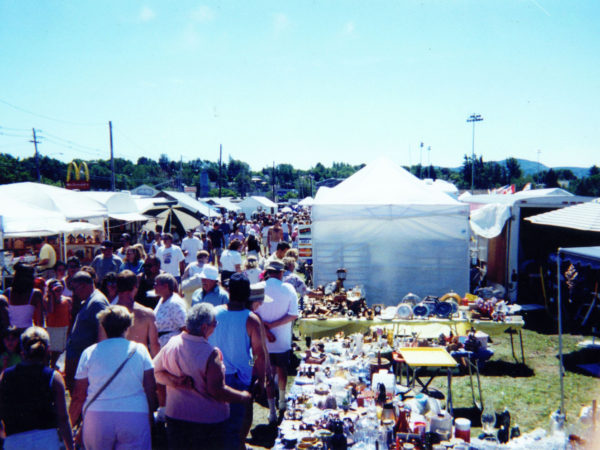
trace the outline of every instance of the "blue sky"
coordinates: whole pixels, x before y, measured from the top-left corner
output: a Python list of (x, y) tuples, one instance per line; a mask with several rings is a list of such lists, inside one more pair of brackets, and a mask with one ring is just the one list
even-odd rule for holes
[(273, 163), (290, 163), (299, 168), (341, 161), (357, 164), (385, 155), (402, 164), (428, 164), (458, 167), (472, 146), (472, 128), (465, 120), (474, 112), (485, 118), (475, 126), (475, 152), (487, 161), (515, 157), (537, 161), (550, 166), (599, 166), (600, 42), (600, 1), (503, 0), (414, 0), (210, 1), (42, 1), (0, 0), (0, 152), (26, 157), (32, 155), (31, 128), (39, 129), (41, 154), (65, 160), (109, 157), (108, 120), (113, 122), (115, 155), (136, 161), (141, 155), (157, 159), (164, 152), (173, 160), (217, 159), (220, 143), (225, 156), (247, 161), (256, 170)]

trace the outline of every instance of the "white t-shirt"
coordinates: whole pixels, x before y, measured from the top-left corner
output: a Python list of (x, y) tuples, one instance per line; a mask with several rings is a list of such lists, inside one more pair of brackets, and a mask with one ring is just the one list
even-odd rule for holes
[(259, 282), (260, 281), (259, 277), (262, 271), (260, 269), (256, 268), (249, 268), (251, 269), (246, 269), (244, 272), (248, 278), (251, 284), (254, 284)]
[[(266, 280), (265, 287), (265, 301), (256, 311), (259, 316), (266, 322), (271, 322), (279, 319), (287, 315), (293, 315), (298, 316), (298, 298), (292, 285), (286, 283), (274, 278)], [(280, 353), (291, 349), (292, 337), (292, 330), (293, 320), (283, 325), (269, 329), (276, 337), (276, 342), (266, 342), (269, 353)]]
[(175, 245), (170, 245), (172, 246), (168, 248), (164, 247), (157, 248), (157, 255), (161, 263), (161, 269), (170, 274), (177, 277), (181, 275), (180, 270), (180, 262), (185, 259), (181, 248)]
[(201, 240), (196, 237), (188, 238), (190, 237), (185, 237), (182, 242), (181, 247), (182, 251), (186, 251), (188, 252), (185, 258), (186, 264), (192, 263), (192, 262), (196, 261), (197, 252), (203, 249), (203, 245)]
[(221, 256), (220, 261), (223, 270), (232, 272), (236, 272), (235, 265), (242, 265), (242, 259), (241, 255), (238, 251), (232, 250), (224, 250)]
[(75, 377), (77, 379), (88, 379), (89, 384), (87, 392), (86, 404), (115, 372), (128, 355), (131, 350), (135, 348), (135, 353), (126, 363), (119, 373), (93, 403), (89, 407), (89, 411), (134, 412), (148, 413), (148, 405), (143, 386), (143, 376), (145, 371), (153, 368), (152, 360), (146, 347), (142, 344), (130, 341), (124, 338), (111, 338), (93, 345), (84, 350), (79, 361)]

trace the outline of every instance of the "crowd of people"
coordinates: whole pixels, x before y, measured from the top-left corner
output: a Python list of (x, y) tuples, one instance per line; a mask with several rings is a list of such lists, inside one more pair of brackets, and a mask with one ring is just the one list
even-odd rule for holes
[(152, 430), (164, 423), (169, 448), (243, 448), (252, 422), (252, 403), (255, 398), (266, 398), (270, 422), (275, 423), (279, 412), (285, 408), (285, 393), (292, 346), (292, 324), (299, 314), (299, 297), (312, 293), (298, 274), (298, 224), (310, 221), (307, 215), (285, 216), (262, 216), (250, 221), (232, 216), (188, 230), (181, 241), (176, 233), (165, 232), (160, 228), (134, 236), (123, 234), (118, 245), (108, 240), (103, 241), (99, 253), (87, 265), (74, 255), (64, 263), (58, 261), (51, 245), (35, 240), (33, 244), (39, 253), (37, 264), (16, 263), (12, 283), (0, 296), (1, 365), (0, 388), (0, 417), (5, 448), (59, 448), (61, 444), (70, 450), (78, 439), (89, 450), (119, 447), (151, 449)]

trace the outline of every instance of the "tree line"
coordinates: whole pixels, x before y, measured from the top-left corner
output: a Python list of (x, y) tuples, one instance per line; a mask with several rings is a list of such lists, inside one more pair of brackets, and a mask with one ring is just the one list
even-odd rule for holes
[[(319, 162), (307, 170), (297, 169), (286, 163), (263, 168), (259, 171), (252, 171), (248, 163), (232, 158), (219, 166), (219, 162), (199, 159), (185, 162), (171, 160), (167, 155), (162, 154), (157, 161), (143, 156), (135, 162), (122, 158), (115, 158), (115, 181), (117, 190), (130, 190), (142, 184), (147, 184), (162, 189), (177, 189), (186, 186), (200, 186), (202, 177), (206, 177), (213, 187), (210, 196), (216, 196), (218, 191), (215, 186), (221, 186), (223, 196), (244, 196), (257, 192), (272, 192), (273, 187), (286, 192), (285, 197), (304, 197), (315, 193), (319, 183), (329, 179), (345, 179), (362, 168), (365, 164), (353, 165), (342, 162), (334, 162), (329, 168)], [(413, 165), (405, 168), (419, 178), (443, 179), (452, 182), (460, 189), (470, 189), (472, 168), (475, 168), (474, 186), (476, 190), (487, 190), (514, 183), (517, 190), (521, 190), (528, 182), (540, 187), (561, 187), (577, 195), (600, 196), (600, 170), (596, 165), (590, 168), (586, 177), (578, 178), (569, 170), (549, 169), (525, 176), (516, 158), (509, 158), (502, 163), (492, 161), (487, 162), (480, 156), (473, 159), (465, 154), (462, 166), (456, 169), (430, 166)], [(37, 181), (36, 159), (32, 157), (21, 159), (5, 153), (0, 155), (0, 184), (28, 181)], [(68, 164), (53, 158), (43, 156), (38, 160), (42, 182), (59, 186), (65, 186)], [(92, 190), (109, 190), (111, 185), (111, 171), (110, 160), (85, 160), (88, 165)]]

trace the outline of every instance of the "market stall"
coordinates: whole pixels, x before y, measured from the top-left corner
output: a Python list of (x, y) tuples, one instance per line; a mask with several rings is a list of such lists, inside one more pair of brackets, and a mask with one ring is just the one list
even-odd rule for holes
[[(452, 376), (460, 362), (459, 355), (465, 354), (465, 349), (456, 352), (431, 340), (380, 333), (372, 335), (355, 334), (313, 341), (299, 366), (298, 373), (287, 395), (287, 407), (275, 441), (265, 445), (277, 449), (345, 449), (350, 447), (360, 449), (429, 449), (438, 450), (497, 449), (566, 448), (570, 436), (562, 430), (553, 415), (550, 432), (540, 428), (522, 433), (507, 412), (498, 413), (490, 402), (480, 405), (481, 420), (465, 417), (460, 409), (453, 409)], [(391, 367), (381, 369), (383, 358), (397, 353), (413, 373), (406, 384)], [(428, 377), (431, 372), (422, 369), (433, 369), (446, 378), (444, 393), (430, 387)], [(482, 425), (481, 434), (471, 428)]]
[(469, 279), (468, 250), (469, 239), (468, 224), (468, 206), (422, 182), (407, 171), (388, 159), (378, 159), (363, 168), (332, 189), (318, 189), (312, 208), (312, 236), (314, 285), (325, 284), (338, 268), (343, 267), (348, 271), (347, 286), (361, 285), (365, 287), (369, 304), (380, 303), (387, 306), (397, 304), (402, 292), (413, 291), (423, 295), (427, 293), (440, 295), (453, 289), (459, 292), (467, 292)]

